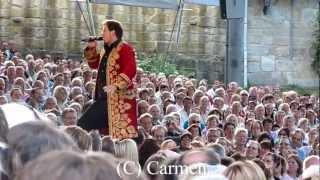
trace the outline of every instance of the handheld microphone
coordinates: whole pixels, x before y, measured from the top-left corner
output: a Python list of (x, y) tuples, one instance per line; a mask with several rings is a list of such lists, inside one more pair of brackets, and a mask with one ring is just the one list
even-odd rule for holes
[(88, 37), (80, 40), (83, 42), (99, 41), (103, 40), (103, 37), (102, 36), (90, 36)]

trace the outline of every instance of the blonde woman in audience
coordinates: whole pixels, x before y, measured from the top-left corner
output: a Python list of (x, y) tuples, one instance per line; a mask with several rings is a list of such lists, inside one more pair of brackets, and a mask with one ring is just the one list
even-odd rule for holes
[(222, 173), (229, 179), (227, 180), (267, 180), (263, 171), (258, 165), (251, 161), (237, 161), (233, 163)]

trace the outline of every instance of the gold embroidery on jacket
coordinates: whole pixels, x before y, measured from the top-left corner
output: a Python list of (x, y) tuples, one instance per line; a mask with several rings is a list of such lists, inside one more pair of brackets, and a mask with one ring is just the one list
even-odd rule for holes
[(129, 103), (125, 103), (127, 98), (131, 100), (135, 97), (135, 90), (127, 90), (128, 85), (128, 81), (126, 80), (127, 76), (119, 76), (119, 72), (120, 67), (117, 61), (119, 58), (119, 52), (122, 46), (121, 42), (117, 47), (112, 50), (108, 58), (107, 71), (107, 85), (117, 85), (121, 90), (117, 91), (110, 95), (108, 95), (108, 101), (109, 129), (109, 133), (112, 137), (116, 139), (131, 138), (136, 137), (137, 133), (135, 127), (129, 124), (133, 121), (128, 117), (127, 111), (132, 108)]

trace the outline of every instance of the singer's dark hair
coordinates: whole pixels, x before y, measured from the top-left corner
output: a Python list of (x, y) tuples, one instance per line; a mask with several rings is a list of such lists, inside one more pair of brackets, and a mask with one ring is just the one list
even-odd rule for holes
[(115, 20), (105, 20), (103, 24), (104, 26), (105, 24), (108, 28), (110, 32), (111, 31), (114, 30), (116, 35), (119, 40), (121, 40), (123, 35), (123, 30), (122, 26), (120, 22)]

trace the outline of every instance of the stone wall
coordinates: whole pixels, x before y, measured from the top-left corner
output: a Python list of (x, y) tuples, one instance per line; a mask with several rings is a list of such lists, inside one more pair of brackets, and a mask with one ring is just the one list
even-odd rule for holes
[[(312, 21), (318, 8), (316, 0), (273, 0), (271, 8), (268, 14), (264, 15), (262, 9), (262, 0), (248, 0), (248, 78), (249, 84), (274, 84), (279, 85), (296, 84), (304, 86), (318, 86), (318, 79), (310, 67), (311, 60), (310, 51), (313, 30)], [(39, 54), (50, 53), (57, 56), (63, 56), (80, 57), (83, 45), (79, 40), (89, 34), (76, 2), (68, 0), (0, 0), (0, 40), (12, 40), (23, 53), (35, 53)], [(197, 78), (206, 78), (211, 81), (215, 79), (223, 80), (224, 72), (225, 42), (226, 21), (220, 18), (219, 7), (211, 7), (186, 5), (182, 20), (180, 42), (178, 48), (173, 40), (169, 52), (172, 61), (180, 68), (195, 72)], [(151, 8), (130, 7), (122, 6), (94, 5), (93, 9), (95, 22), (97, 31), (100, 32), (101, 22), (107, 15), (119, 20), (123, 23), (125, 31), (125, 39), (133, 44), (136, 48), (138, 53), (165, 53), (169, 44), (176, 11)]]
[(314, 87), (319, 86), (319, 79), (312, 70), (310, 65), (312, 60), (311, 55), (311, 50), (312, 34), (315, 28), (313, 25), (315, 22), (316, 13), (319, 7), (316, 0), (273, 0), (271, 7), (266, 15), (263, 14), (262, 7), (262, 1), (254, 0), (249, 0), (248, 15), (248, 80), (250, 84), (265, 84), (282, 85), (295, 84), (308, 87)]
[[(84, 44), (79, 43), (81, 38), (90, 34), (81, 14), (76, 2), (72, 2), (68, 0), (0, 0), (0, 40), (13, 40), (21, 51), (25, 53), (33, 52), (43, 54), (48, 52), (58, 56), (80, 56)], [(168, 52), (172, 61), (176, 63), (178, 68), (182, 68), (186, 70), (195, 72), (197, 78), (219, 79), (223, 81), (223, 59), (225, 52), (225, 24), (224, 20), (220, 19), (218, 7), (193, 6), (186, 5), (182, 20), (180, 42), (178, 48), (174, 40), (172, 42)], [(106, 16), (110, 16), (122, 22), (125, 30), (125, 39), (134, 45), (138, 52), (153, 53), (166, 53), (169, 43), (176, 13), (175, 11), (152, 8), (131, 7), (123, 6), (93, 5), (92, 9), (94, 13), (93, 18), (95, 22), (97, 33), (100, 33), (101, 27), (101, 23)], [(175, 40), (175, 30), (173, 36)]]

